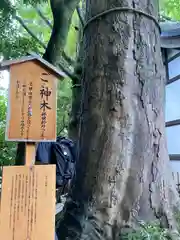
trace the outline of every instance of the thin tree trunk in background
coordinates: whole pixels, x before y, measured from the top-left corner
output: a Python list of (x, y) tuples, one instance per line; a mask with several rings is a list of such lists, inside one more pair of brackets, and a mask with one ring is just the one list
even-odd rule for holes
[(77, 78), (72, 81), (72, 104), (70, 116), (69, 127), (68, 135), (73, 141), (77, 141), (79, 136), (79, 132), (80, 116), (80, 108), (82, 89), (82, 85), (81, 87), (82, 79), (82, 75), (83, 49), (81, 37), (82, 29), (81, 25), (79, 28), (79, 47), (77, 51), (77, 60), (74, 72), (77, 77)]
[[(70, 116), (69, 129), (69, 137), (73, 140), (77, 142), (79, 137), (79, 133), (80, 117), (81, 114), (80, 109), (82, 92), (82, 88), (81, 83), (82, 85), (83, 63), (83, 38), (83, 27), (81, 22), (79, 20), (78, 44), (77, 42), (77, 60), (74, 72), (77, 77), (77, 78), (73, 80), (72, 85), (72, 107)], [(82, 0), (81, 15), (84, 16), (85, 14), (85, 7), (86, 3), (85, 0)]]
[(44, 57), (46, 60), (55, 65), (58, 65), (60, 59), (62, 59), (62, 55), (65, 47), (68, 34), (70, 25), (71, 25), (72, 16), (75, 10), (75, 9), (79, 2), (79, 0), (70, 0), (66, 1), (58, 0), (50, 0), (52, 13), (53, 13), (53, 18), (54, 22), (53, 25), (53, 29), (51, 35)]
[[(84, 56), (84, 71), (82, 105), (82, 115), (80, 139), (80, 155), (77, 167), (77, 173), (72, 192), (64, 211), (64, 218), (59, 227), (58, 232), (59, 239), (98, 240), (119, 240), (120, 230), (123, 226), (136, 224), (136, 220), (150, 221), (158, 219), (164, 227), (176, 227), (173, 215), (175, 209), (179, 211), (179, 200), (172, 177), (165, 137), (164, 111), (165, 73), (161, 55), (159, 30), (154, 21), (141, 15), (117, 11), (108, 14), (92, 22), (85, 31)], [(131, 7), (141, 10), (158, 18), (158, 1), (132, 0), (87, 0), (86, 15), (87, 20), (99, 13), (114, 7)]]

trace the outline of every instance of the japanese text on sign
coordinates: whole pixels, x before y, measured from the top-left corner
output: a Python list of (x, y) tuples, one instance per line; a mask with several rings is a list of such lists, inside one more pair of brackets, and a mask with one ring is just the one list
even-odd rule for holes
[(1, 204), (2, 208), (0, 214), (0, 235), (2, 239), (13, 240), (28, 239), (32, 239), (36, 240), (43, 239), (45, 240), (54, 239), (55, 224), (54, 220), (55, 210), (55, 165), (48, 166), (34, 166), (32, 168), (21, 166), (5, 167), (3, 173), (3, 179), (1, 200)]
[(47, 117), (47, 111), (52, 109), (51, 108), (49, 105), (48, 100), (51, 95), (52, 91), (51, 89), (50, 91), (47, 85), (48, 81), (47, 76), (49, 74), (45, 73), (42, 73), (41, 79), (42, 83), (40, 91), (41, 101), (40, 110), (41, 108), (41, 137), (44, 138), (44, 134), (46, 129)]
[[(33, 62), (25, 62), (23, 68), (17, 65), (12, 65), (10, 69), (10, 90), (8, 105), (8, 114), (6, 136), (6, 140), (19, 141), (35, 141), (33, 142), (42, 141), (51, 141), (56, 140), (56, 79), (52, 74)], [(34, 74), (27, 74), (28, 72)]]

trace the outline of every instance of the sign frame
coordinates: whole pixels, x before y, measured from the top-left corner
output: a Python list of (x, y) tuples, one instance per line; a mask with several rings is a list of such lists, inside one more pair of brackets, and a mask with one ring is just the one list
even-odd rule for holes
[[(0, 69), (4, 69), (8, 68), (9, 70), (9, 77), (10, 79), (8, 93), (8, 102), (6, 118), (6, 124), (5, 139), (6, 141), (27, 142), (31, 143), (36, 142), (55, 142), (56, 140), (57, 129), (51, 130), (52, 131), (55, 131), (54, 134), (51, 132), (50, 135), (53, 134), (53, 139), (49, 135), (48, 137), (48, 131), (47, 134), (44, 138), (39, 136), (34, 138), (30, 137), (29, 139), (24, 136), (22, 138), (20, 137), (9, 137), (9, 130), (11, 115), (10, 117), (11, 111), (11, 102), (10, 104), (11, 98), (11, 76), (12, 78), (11, 71), (11, 67), (13, 68), (14, 65), (20, 65), (25, 63), (30, 62), (34, 63), (34, 68), (37, 67), (41, 68), (43, 72), (43, 68), (46, 72), (50, 73), (51, 77), (50, 81), (54, 81), (50, 83), (54, 85), (53, 87), (56, 93), (54, 95), (53, 93), (53, 98), (57, 99), (57, 87), (58, 78), (62, 79), (63, 78), (67, 76), (60, 70), (55, 67), (51, 64), (46, 61), (42, 58), (37, 55), (32, 55), (30, 56), (26, 56), (21, 58), (17, 60), (11, 60), (5, 61), (0, 64)], [(55, 106), (53, 102), (53, 113), (55, 108), (55, 125), (57, 121), (57, 110), (56, 112), (57, 106), (57, 101), (56, 99), (55, 104)], [(39, 129), (42, 128), (40, 124)], [(27, 113), (25, 116), (26, 116), (27, 119)], [(39, 81), (41, 81), (40, 78)], [(24, 125), (27, 126), (27, 124)], [(27, 70), (28, 72), (28, 67)], [(47, 131), (48, 127), (46, 130)]]

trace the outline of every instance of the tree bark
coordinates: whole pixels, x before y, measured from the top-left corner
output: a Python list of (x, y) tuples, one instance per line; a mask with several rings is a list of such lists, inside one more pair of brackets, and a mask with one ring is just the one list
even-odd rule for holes
[(61, 0), (51, 0), (50, 2), (54, 20), (52, 33), (45, 53), (44, 58), (51, 63), (55, 65), (57, 65), (59, 61), (59, 60), (62, 56), (66, 42), (69, 29), (71, 22), (72, 16), (79, 2), (79, 0), (65, 0), (67, 1)]
[[(179, 211), (179, 200), (172, 177), (171, 168), (169, 162), (165, 136), (165, 123), (164, 116), (165, 84), (166, 80), (164, 67), (162, 61), (159, 30), (153, 20), (139, 14), (116, 11), (108, 14), (90, 23), (85, 30), (84, 57), (84, 75), (82, 90), (82, 109), (79, 160), (77, 164), (77, 172), (72, 191), (64, 211), (64, 218), (59, 226), (58, 233), (59, 239), (98, 240), (108, 239), (119, 240), (120, 230), (125, 225), (132, 226), (139, 220), (149, 221), (158, 219), (164, 227), (175, 228), (174, 211)], [(114, 7), (129, 7), (142, 10), (158, 19), (158, 1), (132, 0), (87, 0), (86, 21), (97, 14)]]
[(78, 65), (75, 68), (75, 73), (77, 77), (77, 78), (72, 81), (72, 103), (70, 117), (68, 134), (71, 139), (76, 142), (78, 141), (79, 133), (80, 115), (80, 108), (82, 88), (81, 86), (82, 72), (81, 59), (79, 54), (79, 56), (77, 61)]

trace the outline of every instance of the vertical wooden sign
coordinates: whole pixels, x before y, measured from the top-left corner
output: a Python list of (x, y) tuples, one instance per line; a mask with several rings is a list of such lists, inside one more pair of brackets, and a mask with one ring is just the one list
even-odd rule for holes
[(29, 61), (23, 63), (12, 65), (10, 67), (10, 80), (9, 95), (8, 108), (7, 121), (6, 136), (6, 140), (11, 141), (24, 141), (28, 142), (49, 141), (56, 141), (56, 99), (57, 81), (55, 76), (52, 71), (38, 64), (34, 61)]
[(7, 240), (53, 240), (55, 232), (55, 165), (39, 166), (40, 165), (30, 168), (25, 166), (21, 166), (3, 167), (3, 179), (1, 200), (0, 219), (0, 239)]
[(21, 141), (26, 142), (25, 163), (26, 166), (12, 166), (3, 168), (3, 176), (1, 196), (0, 221), (0, 239), (7, 240), (53, 240), (55, 232), (55, 191), (56, 165), (32, 166), (35, 158), (35, 142), (50, 141), (56, 141), (56, 105), (57, 77), (61, 78), (65, 75), (49, 63), (37, 56), (28, 56), (18, 60), (7, 61), (0, 65), (3, 67), (8, 66), (10, 70), (10, 82), (8, 102), (8, 107), (6, 131), (6, 140), (19, 142)]

